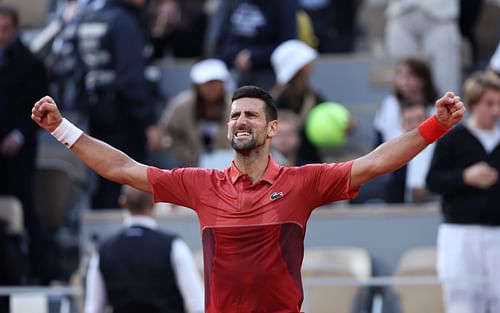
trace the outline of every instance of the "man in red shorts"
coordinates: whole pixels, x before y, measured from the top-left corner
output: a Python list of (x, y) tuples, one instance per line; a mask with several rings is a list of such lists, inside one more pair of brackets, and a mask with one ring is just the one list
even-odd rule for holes
[(188, 168), (163, 170), (137, 163), (126, 155), (103, 142), (85, 134), (61, 116), (52, 98), (45, 97), (36, 103), (32, 112), (32, 118), (42, 127), (51, 132), (54, 137), (67, 146), (92, 169), (107, 179), (153, 193), (156, 201), (173, 203), (192, 208), (197, 212), (200, 221), (204, 251), (205, 283), (205, 302), (206, 312), (215, 313), (267, 312), (278, 313), (299, 313), (303, 297), (300, 269), (302, 263), (306, 223), (313, 209), (327, 203), (356, 196), (359, 187), (371, 179), (401, 167), (429, 144), (446, 133), (448, 129), (460, 121), (464, 113), (464, 106), (459, 97), (449, 93), (436, 102), (436, 115), (421, 124), (419, 128), (382, 145), (369, 154), (349, 162), (333, 164), (313, 164), (300, 167), (281, 167), (269, 155), (270, 142), (278, 130), (277, 115), (273, 100), (268, 93), (258, 87), (244, 86), (234, 92), (228, 126), (228, 137), (235, 152), (235, 157), (230, 167), (223, 171), (199, 168)]

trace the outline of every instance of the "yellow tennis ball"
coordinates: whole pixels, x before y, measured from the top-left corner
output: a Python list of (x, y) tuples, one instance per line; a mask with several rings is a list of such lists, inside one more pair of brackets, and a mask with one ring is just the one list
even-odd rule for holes
[(314, 107), (307, 116), (305, 124), (305, 133), (310, 142), (314, 145), (321, 148), (332, 148), (344, 144), (346, 140), (347, 130), (350, 118), (350, 113), (343, 105), (333, 102), (324, 102)]

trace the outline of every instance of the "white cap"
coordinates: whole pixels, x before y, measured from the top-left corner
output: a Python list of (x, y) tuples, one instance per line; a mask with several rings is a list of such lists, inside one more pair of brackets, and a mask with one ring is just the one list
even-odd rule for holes
[(315, 50), (300, 40), (289, 40), (282, 43), (274, 50), (271, 56), (271, 61), (276, 77), (278, 84), (285, 84), (291, 80), (305, 65), (313, 61), (317, 58), (318, 54)]
[(216, 59), (207, 59), (197, 63), (193, 65), (190, 71), (190, 77), (192, 82), (196, 84), (202, 84), (211, 81), (216, 80), (220, 80), (226, 82), (230, 77), (229, 72), (224, 62), (220, 60)]
[(500, 42), (495, 52), (490, 61), (489, 67), (494, 71), (498, 73), (500, 73)]

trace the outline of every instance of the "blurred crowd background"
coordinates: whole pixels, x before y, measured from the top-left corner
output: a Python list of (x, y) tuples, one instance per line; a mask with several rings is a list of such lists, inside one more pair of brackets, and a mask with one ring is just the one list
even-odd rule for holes
[[(225, 135), (232, 90), (241, 85), (258, 85), (271, 93), (279, 110), (280, 129), (273, 141), (273, 157), (282, 165), (292, 166), (320, 162), (340, 162), (360, 156), (384, 142), (415, 128), (432, 113), (435, 100), (448, 91), (464, 96), (464, 81), (496, 91), (500, 72), (500, 2), (493, 0), (102, 0), (0, 0), (0, 5), (14, 5), (19, 15), (18, 21), (9, 21), (10, 11), (0, 10), (0, 192), (0, 231), (0, 285), (35, 285), (68, 284), (75, 273), (80, 273), (92, 247), (82, 247), (80, 237), (81, 216), (86, 213), (119, 209), (120, 186), (96, 176), (47, 133), (38, 131), (30, 119), (31, 105), (43, 95), (52, 95), (67, 118), (92, 135), (122, 150), (140, 162), (167, 169), (190, 166), (200, 166), (224, 169), (233, 157)], [(358, 198), (346, 205), (369, 205), (436, 203), (448, 194), (436, 179), (426, 180), (435, 149), (433, 144), (405, 167), (363, 186)], [(474, 184), (498, 189), (497, 177), (490, 169), (476, 168), (484, 174)], [(492, 129), (498, 126), (499, 112), (490, 111), (493, 121)], [(486, 75), (498, 75), (491, 84), (476, 75)], [(166, 205), (157, 207), (163, 212), (179, 210)], [(17, 211), (11, 207), (21, 208), (23, 218), (16, 222)], [(465, 95), (471, 106), (480, 99)], [(103, 238), (94, 238), (93, 245)]]

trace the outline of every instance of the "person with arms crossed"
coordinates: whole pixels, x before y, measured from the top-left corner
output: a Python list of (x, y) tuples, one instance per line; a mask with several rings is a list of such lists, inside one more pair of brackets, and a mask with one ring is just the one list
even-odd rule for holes
[(193, 257), (186, 243), (174, 234), (159, 231), (157, 222), (153, 219), (154, 211), (154, 204), (152, 195), (128, 186), (123, 186), (119, 201), (122, 206), (126, 208), (130, 214), (125, 220), (125, 229), (118, 234), (105, 241), (100, 245), (99, 252), (93, 255), (89, 264), (86, 283), (85, 313), (104, 313), (108, 305), (112, 307), (114, 313), (199, 313), (203, 312), (203, 287)]
[(275, 136), (278, 126), (277, 115), (273, 100), (269, 94), (260, 88), (252, 86), (245, 86), (236, 90), (233, 95), (228, 124), (228, 139), (235, 152), (234, 162), (224, 171), (200, 168), (188, 168), (163, 170), (138, 163), (120, 151), (99, 140), (90, 137), (62, 117), (51, 97), (44, 97), (33, 106), (32, 118), (67, 146), (90, 167), (105, 178), (154, 194), (155, 201), (164, 201), (192, 208), (197, 212), (200, 222), (204, 254), (205, 292), (205, 312), (299, 312), (303, 298), (300, 270), (304, 251), (304, 239), (307, 221), (313, 209), (327, 203), (356, 196), (360, 186), (373, 178), (401, 167), (429, 144), (446, 133), (448, 129), (460, 121), (464, 113), (464, 106), (459, 97), (450, 92), (436, 102), (436, 114), (413, 131), (382, 145), (367, 155), (346, 163), (314, 164), (297, 167), (280, 167), (269, 154), (271, 139)]

